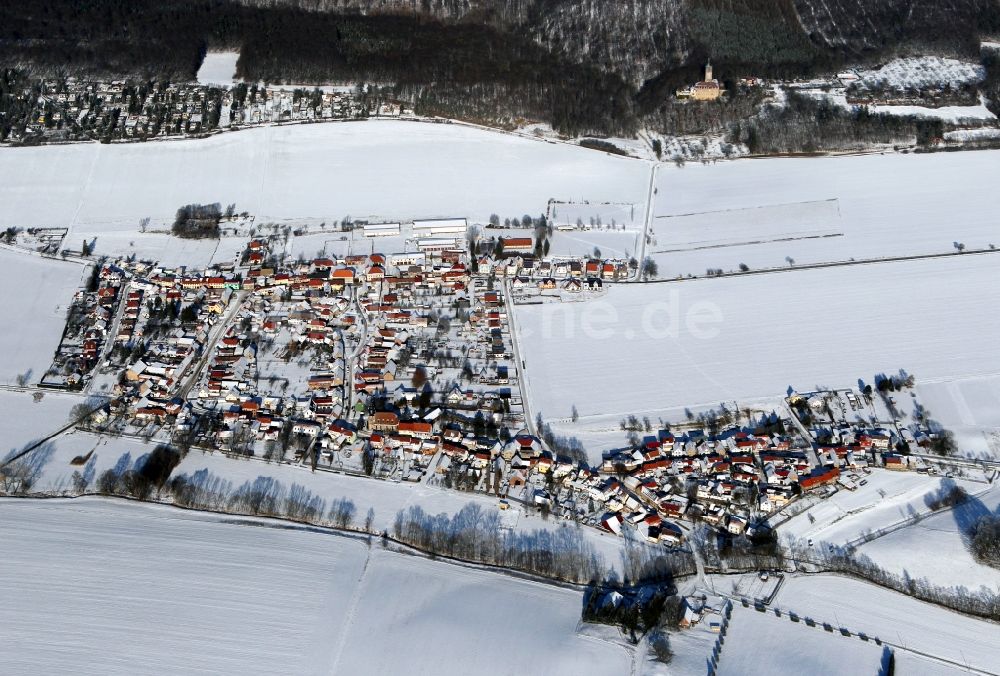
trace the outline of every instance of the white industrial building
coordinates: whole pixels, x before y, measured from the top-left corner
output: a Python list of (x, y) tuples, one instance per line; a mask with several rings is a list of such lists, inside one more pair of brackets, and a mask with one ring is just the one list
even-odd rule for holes
[(458, 237), (465, 237), (467, 230), (467, 219), (463, 218), (458, 218), (454, 219), (415, 220), (413, 223), (413, 233), (414, 237), (421, 238), (435, 237), (451, 235)]
[(449, 237), (437, 237), (433, 238), (425, 238), (417, 240), (417, 248), (424, 252), (435, 251), (438, 252), (456, 248), (456, 239)]
[(395, 236), (400, 235), (400, 223), (388, 223), (364, 224), (364, 236), (369, 238)]
[(411, 252), (407, 253), (394, 253), (389, 255), (389, 263), (394, 266), (398, 267), (402, 266), (419, 265), (424, 265), (426, 261), (426, 255), (422, 252)]

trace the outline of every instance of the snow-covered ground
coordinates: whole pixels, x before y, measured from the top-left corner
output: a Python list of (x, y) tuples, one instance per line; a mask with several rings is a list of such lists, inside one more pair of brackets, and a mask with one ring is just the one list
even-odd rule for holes
[(867, 107), (871, 113), (882, 113), (899, 116), (911, 116), (938, 119), (948, 123), (959, 125), (985, 121), (996, 121), (996, 115), (989, 110), (985, 102), (981, 99), (979, 105), (930, 107), (914, 105), (890, 105), (874, 104)]
[(80, 499), (72, 501), (0, 500), (0, 538), (4, 543), (0, 577), (5, 593), (0, 609), (0, 625), (5, 626), (5, 669), (11, 673), (58, 673), (68, 671), (91, 674), (180, 673), (340, 674), (381, 673), (446, 674), (488, 673), (619, 674), (629, 671), (630, 655), (620, 647), (575, 635), (581, 604), (581, 593), (368, 548), (364, 542), (322, 533), (248, 525), (248, 520), (236, 520), (154, 506)]
[(736, 271), (742, 262), (752, 269), (788, 266), (788, 257), (799, 264), (954, 251), (954, 242), (964, 243), (967, 249), (1000, 246), (994, 214), (1000, 211), (1000, 195), (992, 186), (1000, 151), (980, 151), (960, 153), (866, 155), (842, 157), (744, 160), (708, 165), (689, 164), (681, 169), (665, 165), (658, 173), (653, 242), (646, 249), (658, 261), (660, 277), (705, 273), (708, 268)]
[(973, 457), (1000, 457), (1000, 376), (985, 375), (963, 380), (950, 380), (920, 383), (917, 388), (920, 401), (934, 419), (952, 431), (960, 445)]
[(3, 319), (4, 328), (0, 333), (0, 384), (14, 384), (21, 375), (27, 384), (37, 384), (51, 364), (62, 334), (68, 310), (74, 294), (81, 286), (87, 274), (88, 267), (76, 263), (46, 259), (37, 255), (0, 248), (0, 315)]
[(76, 405), (86, 400), (83, 396), (49, 391), (32, 392), (8, 390), (0, 390), (0, 410), (4, 411), (0, 418), (0, 462), (9, 452), (16, 451), (56, 430), (68, 421), (70, 410)]
[[(259, 128), (195, 140), (119, 145), (86, 144), (9, 149), (0, 152), (0, 226), (67, 225), (71, 230), (68, 241), (98, 236), (98, 252), (109, 253), (116, 247), (129, 254), (129, 242), (139, 245), (139, 220), (150, 217), (150, 231), (170, 225), (178, 207), (193, 202), (231, 204), (254, 215), (259, 226), (270, 221), (329, 225), (348, 217), (392, 220), (459, 215), (484, 224), (492, 213), (508, 215), (544, 214), (549, 198), (576, 202), (636, 204), (636, 213), (643, 214), (648, 194), (649, 163), (604, 154), (566, 144), (554, 144), (460, 125), (373, 120), (358, 122)], [(129, 233), (111, 241), (110, 231)]]
[[(985, 585), (995, 593), (1000, 592), (1000, 570), (977, 563), (968, 550), (968, 533), (982, 515), (1000, 513), (1000, 488), (994, 487), (984, 494), (970, 498), (966, 503), (951, 510), (929, 516), (913, 524), (861, 546), (858, 550), (885, 569), (902, 574), (904, 570), (913, 579), (925, 578), (939, 586), (964, 586), (973, 590)], [(947, 552), (946, 556), (934, 555), (943, 552)]]
[[(784, 395), (789, 387), (803, 392), (818, 386), (852, 387), (860, 377), (868, 381), (876, 374), (904, 369), (919, 380), (960, 380), (1000, 373), (1000, 357), (991, 338), (1000, 335), (1000, 316), (982, 310), (1000, 302), (1000, 255), (983, 254), (849, 267), (828, 268), (663, 284), (613, 286), (603, 298), (584, 302), (517, 307), (517, 326), (527, 370), (533, 411), (547, 420), (561, 419), (556, 432), (578, 437), (590, 427), (615, 429), (614, 421), (630, 414), (655, 418), (683, 407), (710, 406)], [(567, 420), (575, 404), (581, 418), (576, 424)]]
[(947, 479), (914, 472), (894, 472), (890, 470), (876, 470), (862, 478), (868, 483), (853, 490), (841, 489), (834, 495), (820, 501), (781, 525), (780, 531), (783, 535), (803, 540), (814, 540), (819, 548), (825, 543), (842, 546), (868, 533), (876, 531), (932, 512), (928, 504), (932, 498), (940, 493), (943, 483), (960, 486), (973, 495), (989, 488), (986, 484), (969, 481)]
[(978, 129), (964, 129), (944, 132), (944, 141), (965, 142), (989, 141), (1000, 137), (1000, 129), (996, 128), (982, 128)]
[[(1000, 661), (1000, 642), (995, 640), (999, 630), (995, 624), (959, 614), (871, 584), (835, 575), (788, 576), (771, 606), (795, 612), (802, 618), (811, 618), (818, 623), (826, 622), (874, 637), (956, 663), (952, 666), (968, 665), (994, 673)], [(946, 666), (929, 665), (927, 672), (917, 668), (916, 656), (907, 656), (907, 664), (914, 664), (913, 671), (900, 672), (897, 664), (897, 673), (946, 673)], [(861, 649), (851, 642), (851, 649)], [(905, 651), (898, 651), (897, 658)]]
[(973, 62), (965, 62), (950, 58), (935, 56), (897, 58), (876, 69), (860, 70), (856, 71), (861, 83), (872, 86), (904, 89), (908, 88), (919, 89), (942, 85), (954, 87), (981, 81), (985, 75), (985, 70), (981, 64)]
[[(374, 510), (373, 528), (389, 531), (398, 512), (417, 505), (429, 514), (455, 514), (471, 503), (486, 511), (499, 509), (496, 497), (450, 490), (424, 483), (398, 483), (325, 471), (312, 472), (306, 467), (284, 464), (280, 465), (193, 450), (181, 461), (172, 476), (182, 476), (199, 485), (227, 494), (258, 480), (272, 481), (275, 494), (285, 496), (296, 484), (321, 500), (326, 507), (340, 499), (351, 501), (356, 509), (355, 526), (360, 526), (369, 508)], [(50, 440), (24, 460), (35, 475), (33, 493), (49, 495), (71, 495), (77, 493), (73, 476), (77, 471), (89, 479), (88, 491), (95, 491), (96, 479), (105, 471), (113, 468), (121, 472), (136, 466), (141, 458), (152, 451), (158, 443), (132, 438), (99, 437), (90, 433), (75, 431)], [(592, 528), (582, 527), (576, 532), (612, 568), (621, 568), (624, 542), (623, 538)], [(538, 514), (522, 509), (516, 530), (527, 533), (542, 529), (577, 528), (570, 522), (542, 519)], [(32, 438), (42, 436), (62, 425), (65, 416), (39, 428)], [(87, 464), (72, 464), (75, 458), (87, 458)]]
[[(628, 674), (631, 658), (623, 647), (575, 634), (582, 602), (580, 593), (424, 560), (375, 551), (361, 590), (361, 596), (341, 658), (332, 672), (348, 674), (521, 674)], [(372, 628), (379, 638), (374, 646), (369, 639)]]
[(181, 239), (162, 232), (147, 232), (103, 231), (98, 228), (81, 229), (77, 233), (83, 238), (94, 244), (93, 252), (95, 256), (134, 255), (139, 259), (158, 261), (166, 266), (183, 266), (203, 268), (212, 263), (223, 262), (233, 262), (246, 247), (249, 237), (239, 237), (229, 236), (218, 239)]
[(735, 604), (716, 672), (719, 676), (756, 675), (765, 670), (767, 674), (794, 676), (807, 673), (814, 676), (849, 674), (878, 674), (884, 649), (872, 643), (826, 631), (821, 627), (810, 627), (801, 622), (792, 622), (787, 615), (778, 618), (772, 613), (764, 613)]
[(237, 62), (239, 58), (239, 52), (231, 51), (211, 52), (207, 53), (196, 75), (197, 83), (204, 85), (210, 85), (231, 86), (234, 82)]

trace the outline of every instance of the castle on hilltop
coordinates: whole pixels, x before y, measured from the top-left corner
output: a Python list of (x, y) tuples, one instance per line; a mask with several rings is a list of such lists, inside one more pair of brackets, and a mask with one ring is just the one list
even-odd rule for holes
[(696, 83), (690, 86), (676, 91), (676, 97), (680, 99), (691, 99), (699, 101), (707, 101), (720, 99), (723, 89), (718, 80), (713, 77), (712, 63), (708, 62), (705, 67), (705, 73), (704, 80)]

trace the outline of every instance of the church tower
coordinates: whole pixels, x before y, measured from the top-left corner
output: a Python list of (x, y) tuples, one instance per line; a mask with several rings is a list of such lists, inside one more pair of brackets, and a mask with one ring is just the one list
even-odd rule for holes
[(705, 76), (704, 80), (707, 82), (713, 80), (713, 70), (710, 61), (706, 63), (705, 70)]

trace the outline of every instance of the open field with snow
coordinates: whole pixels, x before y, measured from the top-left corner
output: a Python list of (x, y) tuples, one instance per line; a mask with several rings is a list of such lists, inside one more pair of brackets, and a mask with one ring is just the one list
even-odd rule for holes
[[(989, 337), (1000, 335), (1000, 317), (982, 310), (1000, 302), (1000, 287), (990, 281), (1000, 277), (1000, 255), (987, 254), (885, 264), (811, 270), (663, 284), (613, 286), (602, 299), (576, 303), (519, 306), (516, 312), (522, 355), (526, 363), (533, 410), (549, 421), (560, 420), (556, 432), (570, 436), (584, 435), (591, 425), (601, 430), (628, 414), (659, 416), (682, 409), (784, 396), (789, 387), (805, 392), (818, 386), (853, 386), (860, 377), (869, 382), (874, 374), (904, 369), (920, 380), (959, 380), (1000, 373), (1000, 359)], [(575, 404), (581, 418), (576, 424), (567, 420)]]
[[(904, 570), (914, 579), (925, 578), (940, 586), (963, 586), (975, 590), (982, 586), (988, 587), (995, 593), (1000, 592), (1000, 570), (979, 563), (972, 557), (967, 544), (968, 534), (979, 518), (989, 513), (1000, 514), (1000, 488), (993, 487), (983, 495), (970, 498), (966, 503), (951, 510), (929, 516), (913, 524), (861, 546), (859, 552), (869, 557), (882, 568), (902, 574)], [(935, 555), (945, 552), (946, 556)]]
[(983, 492), (989, 486), (983, 483), (950, 479), (912, 472), (896, 472), (888, 470), (876, 470), (865, 476), (866, 485), (858, 485), (855, 490), (840, 489), (833, 496), (823, 499), (781, 525), (781, 534), (801, 540), (814, 540), (819, 547), (824, 543), (843, 546), (864, 535), (912, 519), (917, 516), (931, 514), (929, 502), (952, 486), (960, 486), (971, 494)]
[[(426, 513), (454, 515), (472, 502), (486, 512), (497, 509), (497, 497), (476, 493), (465, 493), (420, 483), (384, 481), (326, 471), (311, 472), (306, 466), (267, 463), (261, 460), (240, 459), (193, 449), (171, 474), (223, 494), (230, 494), (257, 481), (267, 481), (276, 496), (285, 496), (296, 485), (322, 501), (325, 510), (335, 501), (343, 499), (352, 502), (356, 509), (355, 526), (363, 521), (369, 508), (374, 510), (373, 527), (377, 530), (390, 530), (398, 512), (419, 505)], [(99, 437), (90, 433), (75, 431), (51, 440), (23, 459), (35, 476), (33, 493), (48, 495), (74, 495), (78, 493), (72, 475), (78, 471), (89, 480), (88, 491), (96, 491), (96, 480), (105, 470), (114, 469), (120, 472), (141, 465), (140, 460), (158, 445), (133, 438)], [(581, 528), (576, 532), (602, 557), (610, 569), (622, 566), (623, 539), (593, 528)], [(517, 531), (528, 533), (542, 529), (554, 530), (573, 527), (568, 522), (542, 519), (539, 515), (522, 509), (517, 524)], [(40, 437), (60, 426), (66, 418), (62, 417), (29, 436)], [(76, 457), (87, 458), (86, 464), (71, 464)]]
[(82, 265), (48, 259), (3, 248), (0, 252), (0, 286), (3, 290), (0, 300), (0, 316), (4, 317), (4, 329), (0, 334), (0, 384), (10, 384), (16, 382), (19, 375), (28, 374), (26, 381), (31, 384), (37, 383), (49, 367), (62, 334), (68, 310), (74, 294), (83, 284), (88, 268)]
[[(0, 462), (9, 453), (21, 449), (30, 443), (46, 436), (68, 422), (70, 410), (77, 404), (86, 400), (83, 396), (48, 391), (37, 393), (8, 390), (0, 390), (0, 408), (4, 413), (0, 418)], [(41, 400), (35, 401), (35, 394), (41, 394)]]
[(948, 380), (918, 384), (917, 391), (921, 402), (935, 419), (954, 433), (959, 444), (971, 457), (1000, 457), (1000, 376), (993, 375), (954, 381)]
[[(826, 622), (874, 637), (956, 663), (952, 667), (960, 667), (965, 664), (994, 673), (1000, 661), (1000, 642), (994, 640), (1000, 630), (995, 624), (965, 616), (874, 585), (835, 575), (788, 576), (771, 605), (786, 611), (793, 611), (803, 618), (811, 618), (818, 623)], [(914, 671), (902, 673), (949, 673), (946, 665), (940, 667), (932, 664), (926, 672), (915, 666)], [(918, 664), (917, 656), (906, 656), (907, 664)], [(860, 649), (851, 642), (851, 649)]]
[(232, 51), (224, 51), (222, 52), (207, 52), (196, 76), (197, 82), (204, 85), (212, 85), (231, 86), (235, 80), (236, 67), (240, 52)]
[(956, 241), (964, 244), (968, 250), (1000, 245), (995, 216), (1000, 209), (1000, 193), (993, 189), (995, 168), (1000, 159), (999, 151), (909, 155), (897, 154), (815, 158), (744, 160), (706, 166), (690, 164), (681, 169), (664, 166), (658, 174), (653, 239), (646, 251), (658, 261), (660, 278), (682, 275), (704, 275), (708, 268), (736, 271), (742, 262), (752, 269), (789, 266), (788, 257), (798, 265), (831, 261), (952, 252)]
[(777, 617), (772, 613), (761, 613), (751, 608), (744, 608), (738, 604), (733, 610), (717, 670), (718, 676), (757, 675), (766, 667), (767, 674), (797, 676), (806, 673), (811, 675), (878, 674), (881, 663), (883, 648), (854, 638), (845, 637), (837, 633), (830, 633), (819, 627), (809, 627), (801, 622), (792, 622), (787, 616)]
[(0, 570), (5, 596), (0, 612), (7, 645), (5, 666), (12, 673), (141, 673), (155, 663), (157, 672), (181, 673), (340, 674), (377, 673), (453, 674), (482, 673), (621, 674), (629, 671), (630, 657), (621, 647), (575, 636), (581, 601), (576, 592), (371, 549), (359, 540), (293, 529), (257, 528), (235, 520), (153, 506), (85, 499), (70, 501), (0, 500), (0, 535), (5, 545)]
[[(380, 120), (375, 121), (257, 128), (198, 140), (112, 145), (88, 144), (10, 149), (0, 151), (0, 226), (70, 225), (69, 242), (117, 231), (137, 234), (140, 218), (151, 218), (150, 232), (169, 226), (178, 207), (193, 202), (231, 204), (256, 216), (256, 224), (272, 221), (334, 224), (347, 217), (397, 219), (459, 215), (484, 223), (491, 214), (544, 214), (549, 199), (636, 204), (636, 213), (643, 214), (648, 193), (649, 164), (564, 144), (549, 143), (457, 125)], [(128, 254), (127, 240), (113, 242)], [(98, 239), (98, 252), (109, 253)]]

